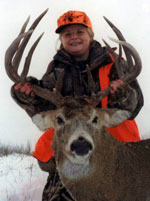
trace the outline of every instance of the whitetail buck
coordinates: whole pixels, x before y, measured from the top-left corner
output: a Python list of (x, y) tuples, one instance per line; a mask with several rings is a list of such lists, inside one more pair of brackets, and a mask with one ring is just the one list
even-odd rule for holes
[[(130, 117), (131, 113), (129, 111), (116, 109), (99, 109), (95, 107), (101, 100), (101, 99), (109, 94), (111, 88), (109, 88), (96, 94), (91, 90), (92, 97), (61, 97), (60, 90), (61, 84), (59, 79), (53, 92), (52, 92), (34, 85), (33, 86), (33, 90), (36, 95), (50, 101), (56, 105), (57, 109), (53, 111), (49, 111), (38, 114), (33, 117), (33, 120), (42, 131), (52, 126), (55, 128), (55, 134), (53, 140), (53, 148), (55, 153), (56, 165), (62, 182), (76, 201), (150, 201), (150, 140), (131, 143), (121, 143), (114, 139), (111, 134), (107, 131), (106, 127), (114, 127)], [(24, 33), (27, 22), (24, 25), (17, 39), (11, 44), (6, 53), (6, 59), (5, 64), (8, 75), (15, 83), (20, 82), (26, 82), (26, 77), (33, 52), (39, 40), (39, 38), (32, 47), (27, 58), (22, 75), (18, 75), (17, 70), (25, 47), (33, 31), (40, 20), (46, 14), (46, 10), (33, 24), (27, 33)], [(130, 73), (125, 76), (120, 66), (121, 48), (118, 57), (108, 45), (108, 49), (113, 54), (118, 73), (121, 79), (128, 83), (135, 79), (141, 71), (141, 62), (138, 54), (134, 48), (126, 42), (118, 29), (106, 19), (106, 20), (118, 36), (120, 46), (122, 45), (125, 52)], [(91, 79), (90, 68), (87, 68), (90, 83), (94, 82)], [(132, 62), (132, 57), (134, 58), (134, 62)], [(22, 43), (20, 44), (21, 39), (23, 39)]]

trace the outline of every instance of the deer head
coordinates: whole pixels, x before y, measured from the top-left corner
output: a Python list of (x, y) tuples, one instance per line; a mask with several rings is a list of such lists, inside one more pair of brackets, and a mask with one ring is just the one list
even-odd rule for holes
[(101, 149), (99, 146), (98, 142), (100, 142), (102, 138), (106, 139), (108, 136), (110, 137), (104, 128), (109, 127), (114, 127), (118, 125), (128, 118), (131, 114), (127, 110), (109, 109), (100, 109), (96, 108), (89, 104), (84, 101), (78, 100), (73, 100), (71, 103), (69, 102), (59, 109), (53, 112), (49, 111), (38, 114), (33, 117), (33, 121), (42, 131), (52, 126), (55, 128), (55, 135), (53, 141), (53, 147), (58, 168), (62, 174), (68, 178), (76, 179), (84, 176), (88, 174), (92, 174), (92, 166), (90, 163), (91, 159), (94, 158), (96, 152)]
[[(41, 88), (33, 84), (33, 90), (37, 96), (39, 96), (51, 102), (56, 105), (57, 109), (53, 111), (49, 111), (37, 114), (33, 117), (33, 121), (41, 130), (45, 130), (52, 126), (55, 128), (55, 133), (53, 141), (53, 147), (55, 154), (58, 171), (64, 184), (77, 201), (85, 200), (88, 201), (108, 201), (127, 200), (138, 201), (137, 196), (132, 197), (131, 189), (136, 187), (131, 184), (126, 196), (124, 195), (132, 179), (136, 180), (137, 172), (137, 164), (138, 166), (137, 160), (129, 170), (132, 170), (134, 174), (130, 177), (129, 171), (127, 173), (128, 180), (125, 176), (126, 172), (124, 168), (124, 160), (127, 161), (134, 157), (134, 149), (130, 148), (124, 144), (117, 141), (110, 135), (106, 129), (106, 127), (113, 127), (118, 125), (131, 116), (130, 112), (128, 111), (116, 109), (100, 109), (96, 108), (101, 99), (109, 94), (111, 89), (110, 87), (102, 91), (95, 94), (94, 90), (94, 81), (91, 74), (91, 69), (87, 65), (87, 70), (89, 86), (91, 90), (91, 97), (84, 96), (82, 97), (63, 97), (60, 92), (61, 90), (63, 79), (63, 70), (60, 75), (60, 79), (57, 80), (53, 91)], [(21, 58), (25, 48), (35, 28), (47, 11), (46, 9), (35, 21), (29, 30), (25, 34), (25, 30), (29, 19), (24, 24), (18, 37), (15, 39), (6, 52), (5, 61), (6, 72), (12, 81), (16, 83), (21, 82), (23, 83), (27, 81), (27, 76), (32, 56), (35, 49), (41, 37), (38, 38), (31, 48), (28, 55), (21, 75), (18, 74), (18, 70)], [(109, 20), (104, 18), (115, 32), (118, 37), (119, 49), (119, 55), (116, 54), (106, 42), (105, 43), (109, 52), (113, 54), (117, 71), (120, 78), (127, 84), (134, 80), (139, 74), (141, 70), (141, 60), (135, 48), (126, 42), (122, 34)], [(128, 74), (124, 74), (121, 64), (122, 47), (126, 55), (127, 60), (126, 64), (128, 68)], [(142, 160), (141, 164), (143, 164), (145, 173), (150, 168)], [(147, 197), (149, 196), (149, 191), (145, 188)], [(143, 189), (138, 191), (139, 198)], [(139, 182), (141, 185), (142, 178), (140, 176)], [(123, 181), (125, 185), (119, 185)], [(140, 201), (146, 201), (146, 199), (140, 199)], [(149, 188), (149, 179), (147, 185)], [(117, 178), (114, 177), (116, 173)], [(147, 168), (145, 171), (145, 165)], [(142, 158), (139, 154), (140, 159)], [(135, 166), (136, 170), (134, 173)]]

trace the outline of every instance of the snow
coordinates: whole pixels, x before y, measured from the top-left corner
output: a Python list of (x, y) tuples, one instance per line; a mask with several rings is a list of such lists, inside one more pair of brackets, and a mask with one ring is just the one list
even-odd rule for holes
[(48, 173), (41, 171), (41, 170), (38, 165), (37, 160), (31, 156), (28, 156), (20, 154), (12, 154), (12, 155), (0, 157), (0, 201), (41, 201), (42, 193), (43, 189), (45, 185), (48, 174)]

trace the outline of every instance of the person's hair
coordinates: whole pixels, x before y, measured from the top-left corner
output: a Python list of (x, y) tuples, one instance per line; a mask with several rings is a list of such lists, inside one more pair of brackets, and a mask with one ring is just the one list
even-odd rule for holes
[[(86, 28), (87, 31), (90, 37), (92, 38), (91, 43), (93, 42), (94, 38), (94, 33), (90, 28)], [(63, 46), (61, 42), (59, 49), (56, 51), (63, 49)], [(61, 41), (60, 37), (61, 38), (62, 31), (59, 35), (59, 41)]]

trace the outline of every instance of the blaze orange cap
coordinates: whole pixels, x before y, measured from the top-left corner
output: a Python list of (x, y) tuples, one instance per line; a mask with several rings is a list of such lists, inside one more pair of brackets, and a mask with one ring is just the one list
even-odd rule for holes
[(58, 26), (55, 32), (58, 33), (60, 33), (63, 29), (65, 26), (75, 24), (80, 24), (84, 25), (92, 30), (92, 26), (91, 22), (89, 18), (84, 12), (80, 11), (68, 11), (58, 18), (57, 23)]

